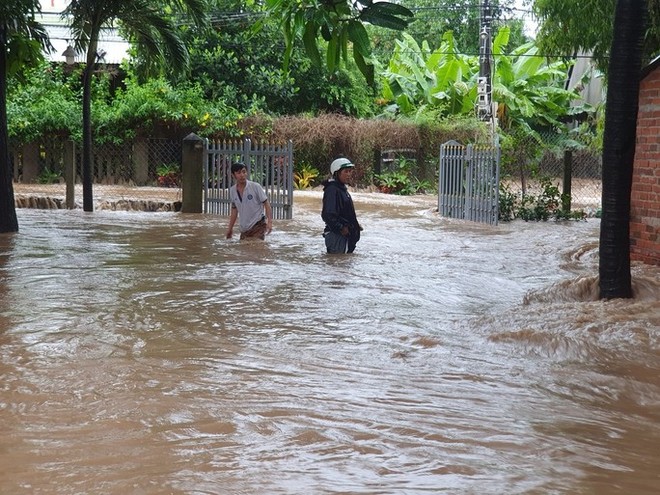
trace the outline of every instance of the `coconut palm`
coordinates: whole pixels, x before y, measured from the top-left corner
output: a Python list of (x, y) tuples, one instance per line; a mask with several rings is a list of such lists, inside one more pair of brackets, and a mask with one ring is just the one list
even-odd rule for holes
[(40, 9), (40, 0), (4, 0), (0, 5), (0, 233), (14, 232), (18, 231), (18, 223), (15, 208), (12, 180), (12, 171), (9, 148), (7, 113), (7, 78), (10, 73), (16, 72), (26, 65), (30, 65), (42, 58), (42, 48), (49, 49), (50, 45), (47, 35), (41, 25), (35, 21), (35, 15)]
[(600, 233), (599, 262), (600, 297), (606, 299), (632, 297), (630, 263), (630, 212), (633, 165), (635, 148), (640, 76), (647, 7), (646, 0), (618, 0), (615, 12), (614, 33), (610, 56), (603, 151), (602, 192), (602, 215)]
[(74, 49), (79, 53), (85, 53), (85, 66), (83, 74), (83, 99), (82, 103), (83, 131), (82, 162), (83, 211), (93, 211), (92, 168), (91, 83), (98, 57), (97, 51), (100, 31), (104, 28), (115, 25), (119, 26), (130, 41), (140, 46), (140, 53), (145, 55), (146, 66), (151, 68), (167, 66), (173, 71), (185, 70), (188, 63), (188, 53), (178, 34), (174, 14), (182, 14), (188, 17), (196, 24), (201, 25), (205, 22), (206, 0), (171, 0), (167, 3), (160, 0), (71, 0), (63, 15), (64, 19), (69, 19), (74, 42)]

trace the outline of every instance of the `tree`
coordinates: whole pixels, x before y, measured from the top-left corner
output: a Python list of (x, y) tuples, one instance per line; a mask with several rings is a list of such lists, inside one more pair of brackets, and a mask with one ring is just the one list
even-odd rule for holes
[(178, 34), (173, 14), (178, 13), (188, 16), (197, 24), (205, 23), (206, 0), (171, 0), (165, 4), (158, 0), (72, 0), (63, 13), (64, 19), (70, 19), (74, 42), (74, 49), (78, 52), (86, 52), (86, 62), (83, 74), (82, 120), (83, 124), (82, 169), (83, 201), (83, 210), (88, 212), (93, 211), (92, 168), (92, 142), (91, 96), (92, 78), (98, 58), (97, 52), (99, 37), (102, 29), (118, 23), (128, 39), (141, 47), (141, 52), (144, 56), (144, 68), (148, 73), (166, 65), (174, 71), (184, 70), (188, 63), (188, 53)]
[(610, 56), (603, 152), (603, 165), (602, 212), (599, 253), (599, 270), (600, 298), (632, 298), (630, 263), (630, 214), (632, 178), (635, 148), (640, 78), (646, 13), (646, 0), (618, 0), (614, 20), (614, 34)]
[[(564, 55), (569, 56), (579, 52), (592, 53), (599, 69), (607, 73), (609, 52), (612, 45), (614, 12), (617, 0), (531, 0), (534, 13), (540, 21), (537, 39), (542, 52), (555, 56)], [(660, 53), (660, 0), (648, 0), (649, 24), (645, 36), (642, 60), (649, 61)]]
[[(467, 0), (406, 0), (405, 5), (416, 15), (405, 31), (421, 46), (425, 41), (432, 50), (439, 48), (446, 33), (452, 31), (455, 46), (459, 53), (467, 55), (479, 55), (480, 33), (483, 27), (481, 18), (483, 1)], [(506, 25), (511, 29), (511, 42), (515, 47), (529, 41), (523, 33), (523, 21), (515, 18), (514, 0), (490, 0), (490, 12), (492, 19), (492, 33)], [(381, 62), (388, 60), (395, 46), (394, 36), (398, 36), (399, 32), (385, 30), (375, 27), (370, 27), (369, 32), (374, 42), (374, 52)]]
[(46, 34), (42, 26), (34, 20), (35, 13), (39, 11), (40, 5), (39, 0), (4, 0), (0, 6), (0, 233), (17, 232), (18, 228), (13, 188), (13, 173), (11, 163), (9, 147), (7, 112), (7, 79), (10, 74), (16, 73), (23, 67), (34, 63), (42, 58), (42, 48), (48, 49), (50, 45)]
[[(222, 0), (209, 13), (213, 29), (198, 30), (184, 25), (181, 29), (181, 36), (189, 48), (190, 56), (190, 81), (200, 85), (207, 100), (214, 102), (220, 100), (244, 113), (261, 112), (280, 114), (311, 112), (341, 113), (362, 117), (374, 114), (373, 96), (354, 64), (330, 74), (319, 67), (314, 67), (302, 51), (292, 52), (288, 73), (283, 70), (284, 41), (276, 19), (266, 19), (261, 30), (255, 33), (250, 31), (255, 19), (263, 16), (263, 12), (256, 7), (233, 5)], [(177, 81), (176, 74), (171, 74), (173, 82)]]
[[(280, 21), (285, 40), (284, 69), (288, 70), (290, 60), (296, 40), (302, 38), (305, 50), (312, 63), (317, 66), (323, 65), (319, 44), (319, 36), (325, 41), (325, 64), (330, 72), (334, 72), (341, 62), (348, 60), (349, 48), (352, 52), (354, 61), (369, 84), (374, 85), (374, 64), (371, 59), (372, 53), (371, 43), (364, 22), (386, 28), (401, 31), (407, 27), (413, 16), (410, 10), (398, 4), (385, 1), (359, 0), (352, 2), (348, 0), (339, 0), (332, 2), (317, 2), (313, 0), (265, 0), (267, 11)], [(265, 19), (255, 24), (255, 29), (261, 29)]]

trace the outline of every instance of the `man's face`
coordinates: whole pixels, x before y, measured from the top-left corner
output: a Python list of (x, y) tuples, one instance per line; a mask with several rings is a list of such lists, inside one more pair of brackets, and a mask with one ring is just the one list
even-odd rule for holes
[(338, 180), (343, 184), (352, 184), (353, 169), (352, 167), (348, 167), (346, 168), (340, 169), (338, 173)]
[(238, 171), (233, 173), (234, 178), (238, 184), (239, 183), (244, 184), (247, 180), (247, 170), (246, 168), (242, 168), (242, 169)]

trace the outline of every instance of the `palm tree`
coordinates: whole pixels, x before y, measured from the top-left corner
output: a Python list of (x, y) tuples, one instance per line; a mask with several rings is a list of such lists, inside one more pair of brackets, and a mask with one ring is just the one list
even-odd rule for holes
[(99, 36), (103, 28), (118, 24), (130, 41), (138, 45), (145, 56), (149, 67), (163, 67), (166, 63), (174, 72), (186, 69), (188, 62), (188, 52), (177, 32), (177, 26), (174, 21), (174, 13), (180, 13), (190, 17), (195, 24), (201, 25), (205, 23), (206, 0), (171, 0), (167, 3), (160, 0), (72, 0), (63, 13), (63, 17), (71, 20), (71, 28), (74, 39), (74, 49), (79, 53), (84, 52), (86, 56), (86, 63), (83, 74), (83, 135), (82, 160), (83, 210), (88, 212), (93, 211), (92, 168), (91, 83), (98, 56), (97, 52)]
[(632, 297), (630, 262), (630, 199), (635, 148), (640, 76), (647, 5), (646, 0), (618, 0), (615, 12), (613, 41), (610, 57), (603, 150), (602, 193), (602, 215), (600, 231), (599, 270), (600, 297), (604, 299)]
[(18, 224), (14, 200), (12, 169), (9, 148), (7, 112), (7, 78), (9, 73), (34, 62), (42, 57), (42, 48), (50, 49), (47, 35), (41, 25), (35, 21), (34, 16), (40, 9), (39, 0), (4, 0), (0, 5), (0, 233), (18, 232)]

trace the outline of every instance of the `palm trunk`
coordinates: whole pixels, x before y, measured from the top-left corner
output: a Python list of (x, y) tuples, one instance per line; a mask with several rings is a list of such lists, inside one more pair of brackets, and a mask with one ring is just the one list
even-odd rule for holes
[(0, 26), (0, 233), (17, 232), (18, 228), (13, 187), (13, 174), (9, 149), (8, 127), (7, 116), (7, 65), (7, 32), (5, 26)]
[(635, 147), (644, 24), (647, 8), (646, 0), (618, 0), (615, 12), (613, 43), (610, 56), (603, 152), (603, 181), (599, 256), (600, 297), (604, 299), (632, 297), (630, 262), (630, 214), (632, 178)]
[(93, 203), (93, 141), (91, 111), (91, 85), (96, 62), (97, 37), (99, 33), (92, 33), (91, 40), (87, 50), (86, 65), (83, 75), (82, 130), (82, 178), (83, 210), (86, 212), (92, 212), (94, 208)]

